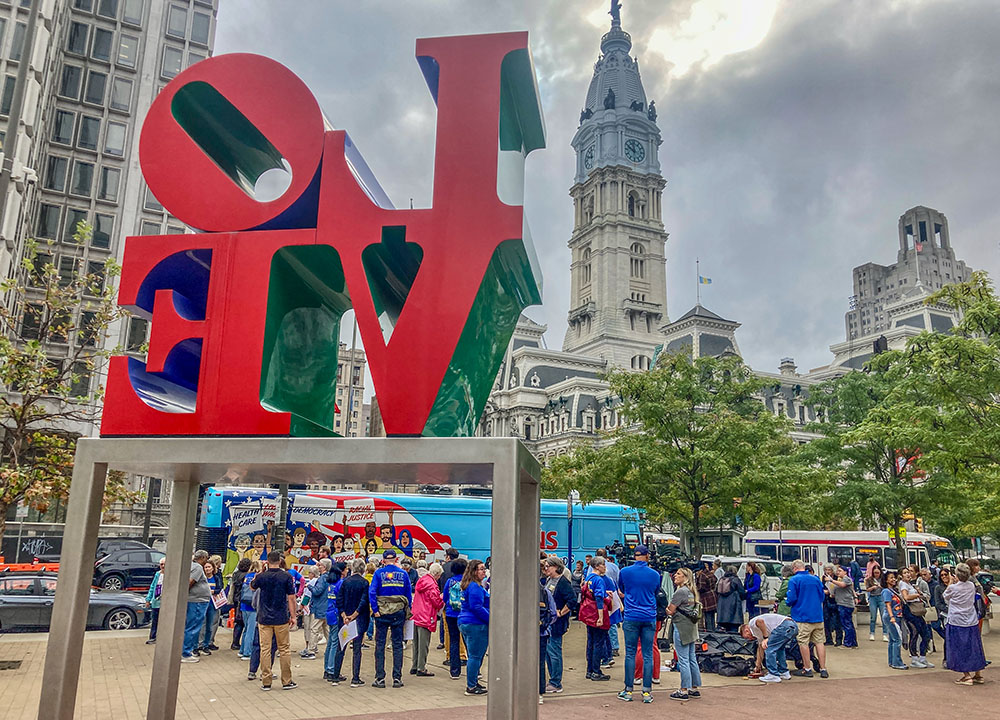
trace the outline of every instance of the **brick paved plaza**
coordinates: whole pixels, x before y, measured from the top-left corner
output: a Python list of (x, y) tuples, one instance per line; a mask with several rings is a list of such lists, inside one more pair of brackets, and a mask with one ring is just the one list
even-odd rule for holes
[[(485, 699), (464, 696), (464, 681), (450, 681), (442, 665), (443, 651), (430, 651), (436, 677), (419, 679), (408, 675), (409, 652), (404, 667), (405, 689), (332, 687), (321, 679), (321, 660), (301, 660), (297, 654), (304, 641), (300, 630), (293, 634), (293, 675), (300, 688), (289, 692), (261, 693), (259, 683), (246, 680), (248, 663), (239, 661), (233, 651), (221, 650), (197, 664), (183, 665), (177, 713), (178, 720), (313, 720), (342, 717), (429, 720), (485, 718)], [(986, 686), (971, 688), (954, 686), (955, 674), (938, 669), (901, 672), (887, 669), (885, 643), (868, 642), (863, 632), (860, 650), (828, 649), (830, 680), (798, 679), (772, 687), (744, 679), (704, 675), (707, 690), (701, 700), (685, 702), (685, 717), (731, 718), (736, 708), (749, 701), (804, 708), (838, 697), (870, 698), (879, 708), (894, 707), (894, 712), (940, 710), (968, 703), (985, 710), (1000, 702), (1000, 679), (988, 668)], [(87, 632), (76, 712), (79, 720), (138, 720), (144, 717), (154, 648), (145, 645), (146, 631), (111, 632)], [(621, 658), (610, 671), (612, 681), (598, 684), (583, 679), (583, 627), (576, 625), (566, 640), (565, 693), (548, 697), (539, 714), (543, 718), (567, 717), (587, 718), (625, 712), (638, 718), (664, 717), (665, 706), (681, 705), (666, 697), (678, 685), (679, 675), (664, 671), (651, 708), (635, 701), (627, 707), (613, 696), (622, 686)], [(0, 634), (0, 667), (11, 661), (22, 661), (19, 668), (0, 671), (0, 717), (4, 720), (35, 720), (47, 637), (43, 634)], [(983, 639), (988, 657), (1000, 657), (1000, 634), (994, 632)], [(370, 682), (373, 675), (373, 659), (366, 653), (361, 674)], [(218, 644), (228, 647), (228, 629), (219, 631)], [(930, 661), (940, 665), (941, 652), (929, 656)]]

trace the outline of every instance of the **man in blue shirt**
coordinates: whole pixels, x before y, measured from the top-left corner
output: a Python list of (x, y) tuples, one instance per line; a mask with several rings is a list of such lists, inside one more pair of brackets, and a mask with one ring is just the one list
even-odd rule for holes
[[(795, 560), (793, 564), (794, 575), (789, 579), (785, 602), (789, 606), (792, 618), (798, 626), (798, 642), (803, 659), (809, 659), (809, 644), (814, 643), (820, 667), (820, 677), (825, 678), (829, 677), (825, 664), (823, 609), (825, 594), (822, 581), (814, 575), (807, 572), (805, 564), (802, 560)], [(807, 668), (795, 671), (791, 674), (804, 677), (813, 677), (813, 671)]]
[(372, 687), (385, 688), (385, 650), (387, 635), (391, 634), (393, 654), (393, 688), (403, 688), (402, 675), (403, 653), (403, 626), (406, 620), (407, 610), (412, 605), (412, 588), (408, 574), (397, 565), (397, 552), (390, 548), (383, 552), (384, 564), (374, 573), (369, 590), (369, 600), (376, 626), (375, 641), (375, 659), (376, 677)]
[(643, 663), (643, 684), (642, 688), (643, 702), (648, 703), (652, 702), (651, 690), (653, 670), (653, 646), (656, 630), (656, 595), (661, 583), (660, 573), (648, 566), (649, 551), (646, 545), (638, 545), (635, 549), (635, 563), (619, 572), (619, 590), (624, 602), (625, 688), (617, 696), (624, 701), (631, 701), (634, 684), (636, 653), (641, 644)]

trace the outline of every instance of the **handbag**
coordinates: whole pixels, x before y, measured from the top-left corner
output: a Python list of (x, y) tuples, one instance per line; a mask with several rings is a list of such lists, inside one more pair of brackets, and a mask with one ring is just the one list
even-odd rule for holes
[(703, 616), (703, 605), (699, 602), (694, 602), (686, 607), (678, 606), (676, 611), (693, 623), (698, 624)]
[(598, 615), (598, 610), (595, 598), (589, 582), (585, 582), (582, 587), (583, 601), (580, 608), (579, 620), (590, 627), (599, 627), (602, 629), (610, 629), (611, 600), (610, 595), (605, 593), (603, 607), (603, 621), (599, 626), (597, 621)]
[(935, 606), (932, 605), (927, 608), (926, 614), (924, 618), (926, 622), (933, 623), (938, 621), (939, 617), (937, 609)]
[(922, 600), (918, 599), (918, 600), (907, 601), (907, 607), (910, 613), (915, 617), (924, 617), (927, 612), (927, 608)]

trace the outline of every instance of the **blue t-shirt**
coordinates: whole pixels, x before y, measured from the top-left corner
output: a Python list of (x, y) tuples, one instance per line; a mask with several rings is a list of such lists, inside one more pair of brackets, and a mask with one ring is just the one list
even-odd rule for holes
[(619, 588), (624, 594), (624, 617), (627, 621), (650, 622), (656, 622), (656, 595), (661, 583), (660, 573), (649, 567), (646, 561), (637, 561), (633, 564), (621, 570), (619, 576)]
[(796, 573), (789, 579), (786, 597), (786, 603), (791, 610), (791, 617), (795, 622), (823, 623), (823, 606), (825, 594), (822, 581), (817, 577), (803, 570)]

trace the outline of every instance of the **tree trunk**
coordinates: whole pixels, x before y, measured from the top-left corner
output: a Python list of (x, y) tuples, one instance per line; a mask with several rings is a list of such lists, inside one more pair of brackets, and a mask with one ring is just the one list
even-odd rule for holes
[[(8, 503), (0, 502), (0, 547), (2, 547), (2, 542), (6, 528), (7, 520), (6, 518), (9, 506)], [(0, 554), (2, 554), (1, 550)]]
[(701, 556), (700, 529), (700, 505), (692, 504), (692, 536), (691, 545), (692, 555), (696, 560), (700, 560)]

